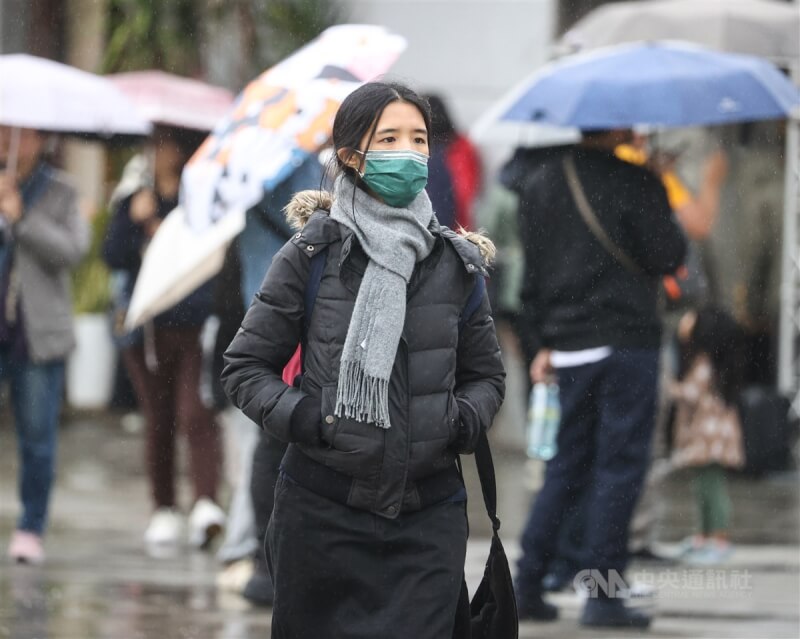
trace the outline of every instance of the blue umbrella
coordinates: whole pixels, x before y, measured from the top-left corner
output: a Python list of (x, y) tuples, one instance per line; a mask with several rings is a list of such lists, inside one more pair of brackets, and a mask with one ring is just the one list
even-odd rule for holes
[(758, 57), (717, 52), (682, 43), (643, 43), (603, 49), (562, 59), (540, 70), (510, 92), (500, 110), (501, 120), (531, 122), (589, 129), (624, 128), (636, 125), (671, 126), (696, 126), (784, 118), (800, 105), (800, 94), (788, 79), (770, 63)]

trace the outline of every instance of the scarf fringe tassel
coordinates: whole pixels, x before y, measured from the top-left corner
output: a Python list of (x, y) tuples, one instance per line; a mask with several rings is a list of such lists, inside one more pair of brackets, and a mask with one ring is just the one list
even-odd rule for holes
[(367, 375), (364, 371), (360, 362), (342, 362), (338, 384), (335, 415), (366, 423), (373, 423), (377, 426), (386, 429), (390, 427), (388, 404), (388, 380), (381, 379)]

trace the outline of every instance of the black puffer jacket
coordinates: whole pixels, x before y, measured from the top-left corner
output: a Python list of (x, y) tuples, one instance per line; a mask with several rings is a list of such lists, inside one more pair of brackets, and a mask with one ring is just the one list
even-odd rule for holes
[[(393, 519), (403, 510), (414, 510), (452, 495), (462, 487), (455, 466), (456, 454), (473, 452), (480, 430), (489, 428), (504, 396), (504, 373), (487, 297), (459, 331), (459, 319), (479, 274), (484, 274), (484, 260), (478, 245), (443, 227), (429, 256), (414, 269), (409, 285), (405, 324), (390, 380), (389, 395), (391, 428), (385, 429), (333, 415), (341, 354), (360, 282), (369, 260), (352, 233), (326, 215), (330, 202), (326, 193), (302, 192), (287, 209), (299, 232), (277, 253), (262, 286), (225, 355), (224, 386), (233, 403), (276, 438), (291, 443), (284, 460), (284, 469), (296, 482), (353, 506)], [(327, 249), (325, 265), (309, 326), (305, 354), (305, 372), (300, 388), (289, 387), (281, 379), (282, 371), (302, 337), (305, 293), (313, 254)]]

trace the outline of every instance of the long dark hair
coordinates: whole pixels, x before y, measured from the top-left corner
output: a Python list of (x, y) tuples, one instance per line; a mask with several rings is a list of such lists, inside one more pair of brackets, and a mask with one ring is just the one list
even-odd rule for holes
[(374, 81), (363, 85), (348, 95), (340, 106), (334, 120), (332, 136), (334, 153), (333, 160), (336, 164), (337, 172), (347, 174), (356, 184), (360, 183), (358, 173), (339, 158), (338, 153), (340, 149), (348, 150), (350, 155), (359, 149), (363, 137), (368, 133), (367, 149), (371, 143), (379, 120), (387, 105), (397, 101), (410, 103), (417, 107), (423, 118), (427, 130), (431, 132), (431, 118), (429, 105), (419, 94), (403, 84), (391, 82)]
[(709, 305), (697, 311), (696, 320), (687, 344), (685, 362), (689, 367), (698, 355), (705, 354), (710, 358), (712, 365), (712, 380), (713, 388), (728, 405), (735, 406), (743, 383), (743, 362), (742, 358), (743, 332), (733, 317), (723, 309)]

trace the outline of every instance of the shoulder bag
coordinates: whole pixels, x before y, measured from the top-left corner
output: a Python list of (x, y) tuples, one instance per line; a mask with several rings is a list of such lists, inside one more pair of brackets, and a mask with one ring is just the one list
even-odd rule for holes
[(471, 601), (469, 599), (466, 580), (462, 584), (453, 635), (453, 639), (518, 639), (518, 617), (515, 595), (508, 560), (499, 536), (500, 521), (496, 514), (496, 483), (492, 457), (487, 436), (484, 431), (480, 436), (474, 455), (486, 509), (492, 524), (492, 537), (489, 555), (486, 563), (483, 577)]

